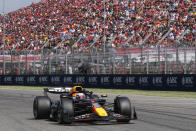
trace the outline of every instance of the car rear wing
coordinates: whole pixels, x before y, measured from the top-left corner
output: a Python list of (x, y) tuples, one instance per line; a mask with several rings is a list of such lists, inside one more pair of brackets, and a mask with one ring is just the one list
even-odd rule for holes
[(73, 87), (62, 87), (58, 88), (44, 88), (44, 95), (47, 96), (47, 93), (58, 94), (66, 93), (70, 93), (72, 88)]

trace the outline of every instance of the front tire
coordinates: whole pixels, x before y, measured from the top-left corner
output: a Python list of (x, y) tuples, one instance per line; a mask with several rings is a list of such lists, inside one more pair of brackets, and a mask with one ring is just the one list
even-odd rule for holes
[(38, 96), (34, 98), (33, 106), (33, 110), (34, 118), (37, 119), (45, 119), (49, 118), (50, 114), (51, 102), (50, 98), (46, 96)]
[(132, 115), (131, 108), (131, 103), (128, 97), (116, 97), (116, 99), (114, 101), (114, 109), (115, 113), (117, 113), (124, 116), (124, 118), (116, 120), (118, 121), (116, 122), (124, 122), (128, 123), (131, 119), (131, 113)]
[(58, 109), (58, 119), (57, 117), (59, 124), (63, 124), (63, 123), (67, 124), (71, 124), (72, 123), (72, 119), (74, 116), (74, 107), (73, 100), (71, 99), (63, 98), (65, 99), (61, 99), (61, 102)]

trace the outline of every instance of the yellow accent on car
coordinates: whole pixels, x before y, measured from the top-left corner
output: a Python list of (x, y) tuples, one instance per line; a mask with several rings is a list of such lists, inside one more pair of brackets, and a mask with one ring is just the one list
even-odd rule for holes
[(108, 115), (104, 108), (100, 107), (98, 108), (94, 107), (94, 112), (99, 116), (108, 116)]
[(74, 97), (76, 97), (77, 93), (75, 93), (71, 95)]
[(101, 97), (107, 97), (107, 94), (103, 94), (105, 95), (101, 95)]

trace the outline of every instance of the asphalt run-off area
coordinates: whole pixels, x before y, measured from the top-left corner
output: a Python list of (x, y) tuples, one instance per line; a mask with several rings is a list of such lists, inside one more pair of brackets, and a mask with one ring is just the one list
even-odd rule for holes
[[(115, 121), (105, 122), (97, 122), (93, 123), (79, 122), (75, 122), (70, 125), (61, 125), (56, 122), (51, 121), (47, 120), (34, 120), (32, 109), (34, 97), (38, 95), (43, 95), (43, 91), (34, 90), (24, 90), (4, 89), (0, 89), (0, 131), (63, 131), (108, 131), (196, 131), (196, 98), (175, 98), (152, 96), (130, 95), (122, 95), (129, 97), (131, 101), (133, 106), (135, 106), (138, 116), (138, 120), (130, 121), (130, 124), (119, 124)], [(117, 94), (108, 94), (108, 101), (113, 101), (116, 95)]]

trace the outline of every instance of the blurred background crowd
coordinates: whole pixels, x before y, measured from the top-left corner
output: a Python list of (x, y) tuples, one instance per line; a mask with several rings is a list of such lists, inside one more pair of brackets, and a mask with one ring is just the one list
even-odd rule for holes
[[(166, 47), (171, 47), (175, 46), (179, 39), (183, 45), (192, 46), (196, 44), (195, 40), (196, 36), (196, 0), (43, 0), (38, 3), (33, 3), (29, 6), (4, 15), (5, 16), (0, 16), (0, 48), (8, 50), (39, 50), (44, 48), (55, 49), (57, 48), (69, 50), (72, 48), (76, 48), (84, 50), (88, 50), (90, 48), (97, 48), (95, 49), (103, 48), (103, 46), (115, 48), (116, 47), (136, 47), (140, 46), (147, 47), (155, 47), (159, 45)], [(163, 39), (159, 44), (158, 42), (163, 38)]]

